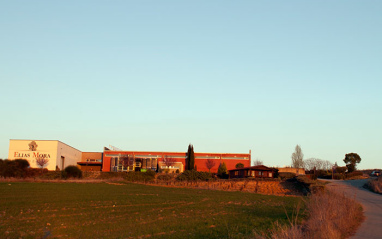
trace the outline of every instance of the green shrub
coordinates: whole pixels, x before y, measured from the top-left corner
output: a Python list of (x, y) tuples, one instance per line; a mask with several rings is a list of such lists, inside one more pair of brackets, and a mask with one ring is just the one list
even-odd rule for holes
[(16, 163), (17, 167), (23, 170), (27, 169), (30, 165), (28, 161), (24, 159), (15, 159), (14, 162)]
[(316, 180), (317, 179), (317, 175), (315, 174), (306, 174), (307, 177), (313, 180)]
[(26, 177), (27, 172), (26, 172), (29, 166), (29, 162), (27, 160), (23, 159), (17, 159), (15, 160), (0, 160), (1, 161), (0, 166), (0, 177), (4, 177), (5, 178), (10, 177), (14, 177), (19, 178)]
[(177, 180), (182, 181), (195, 181), (199, 180), (206, 181), (212, 178), (212, 174), (208, 172), (201, 172), (194, 170), (187, 170), (183, 172), (183, 173), (176, 177)]
[(346, 166), (342, 167), (336, 167), (335, 172), (338, 173), (342, 174), (346, 172), (347, 168)]
[(305, 175), (301, 175), (296, 177), (297, 181), (306, 185), (309, 185), (315, 183), (315, 180), (313, 180), (309, 178)]
[(318, 178), (327, 178), (327, 179), (331, 178), (332, 174), (332, 172), (331, 171), (323, 170), (316, 170), (315, 175), (317, 175)]
[(287, 172), (279, 172), (279, 178), (283, 180), (286, 179), (288, 179), (296, 177), (296, 174), (295, 173)]
[(218, 176), (225, 174), (227, 174), (228, 170), (227, 172), (227, 168), (225, 162), (223, 162), (223, 163), (219, 165), (217, 175), (218, 173)]
[(102, 172), (98, 178), (101, 179), (112, 179), (121, 178), (128, 181), (147, 181), (152, 180), (155, 178), (156, 172), (151, 170), (147, 170), (146, 172), (135, 171), (127, 172)]
[(340, 180), (341, 180), (345, 179), (345, 175), (341, 173), (334, 173), (333, 175), (333, 179)]
[(63, 172), (62, 170), (60, 175), (62, 176), (59, 176), (63, 179), (67, 179), (68, 177), (68, 176), (67, 172), (63, 170)]
[[(54, 180), (63, 178), (67, 178), (65, 177), (67, 176), (65, 171), (47, 171), (37, 177), (41, 179)], [(42, 172), (40, 171), (42, 170), (38, 169), (39, 172)]]
[(244, 164), (242, 163), (237, 163), (235, 166), (235, 168), (244, 168)]
[(27, 168), (25, 176), (28, 177), (34, 178), (36, 177), (40, 177), (48, 172), (48, 169), (44, 168), (45, 169), (33, 168)]
[(363, 176), (363, 172), (359, 171), (354, 171), (350, 173), (348, 173), (346, 174), (346, 178), (350, 178), (355, 177)]
[(99, 179), (107, 179), (120, 178), (124, 178), (124, 176), (125, 172), (101, 172), (101, 173), (98, 178)]
[(82, 172), (77, 166), (71, 165), (72, 166), (67, 166), (64, 170), (65, 173), (62, 174), (62, 177), (65, 178), (72, 178), (70, 177), (77, 178), (82, 178)]
[(162, 175), (164, 174), (160, 175), (158, 175), (157, 178), (159, 180), (168, 181), (174, 178), (170, 175), (166, 174)]
[(156, 172), (151, 170), (147, 170), (145, 173), (145, 174), (147, 177), (151, 177), (154, 178), (156, 174)]
[(369, 180), (365, 186), (366, 186), (371, 190), (374, 192), (381, 194), (382, 194), (382, 176), (377, 177), (379, 178), (373, 180)]
[(332, 174), (327, 174), (323, 175), (318, 175), (318, 178), (323, 179), (332, 179)]
[(276, 168), (274, 168), (274, 171), (273, 178), (279, 178), (279, 170)]
[(132, 182), (139, 181), (150, 181), (154, 179), (156, 174), (154, 171), (148, 170), (147, 172), (143, 172), (135, 171), (122, 173), (124, 179), (128, 181), (134, 181)]
[(301, 189), (304, 194), (313, 193), (322, 192), (324, 189), (324, 184), (319, 181), (310, 179), (310, 178), (305, 175), (300, 175), (296, 177), (294, 178), (296, 179), (289, 179), (292, 180), (296, 180), (297, 182), (298, 187)]

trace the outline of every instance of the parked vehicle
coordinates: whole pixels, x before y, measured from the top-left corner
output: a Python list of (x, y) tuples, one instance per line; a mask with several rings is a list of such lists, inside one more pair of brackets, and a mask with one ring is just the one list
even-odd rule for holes
[(379, 171), (373, 171), (371, 174), (371, 176), (376, 177), (380, 176), (381, 174), (381, 172)]

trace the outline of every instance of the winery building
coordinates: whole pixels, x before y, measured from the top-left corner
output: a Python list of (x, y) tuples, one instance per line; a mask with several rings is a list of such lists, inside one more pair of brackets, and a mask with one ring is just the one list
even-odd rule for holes
[[(185, 152), (171, 152), (149, 151), (120, 151), (110, 150), (109, 148), (105, 148), (103, 154), (102, 171), (106, 172), (115, 171), (113, 172), (128, 171), (136, 171), (155, 170), (153, 171), (162, 170), (166, 170), (183, 172), (185, 169), (187, 153)], [(241, 163), (246, 167), (250, 167), (251, 157), (251, 153), (245, 154), (219, 153), (204, 153), (194, 152), (195, 160), (195, 164), (197, 171), (208, 171), (216, 173), (220, 164), (225, 163), (228, 170), (235, 168), (236, 164)], [(214, 166), (209, 169), (207, 166), (207, 160)], [(122, 159), (128, 159), (126, 164)]]
[(25, 140), (11, 139), (9, 144), (9, 148), (8, 159), (25, 159), (29, 161), (31, 167), (35, 168), (39, 167), (36, 162), (39, 158), (44, 158), (48, 162), (43, 167), (49, 170), (54, 170), (58, 169), (61, 170), (70, 165), (77, 165), (77, 162), (81, 161), (82, 152), (77, 149), (62, 142), (57, 140)]
[[(144, 151), (126, 151), (106, 146), (102, 152), (83, 152), (58, 140), (26, 140), (10, 139), (8, 159), (25, 159), (29, 161), (31, 167), (36, 168), (40, 166), (35, 162), (39, 158), (45, 158), (49, 162), (43, 167), (52, 170), (61, 170), (70, 165), (75, 165), (84, 171), (122, 172), (133, 171), (148, 171), (146, 170), (173, 172), (183, 172), (185, 169), (187, 153), (185, 152)], [(250, 152), (245, 154), (225, 153), (205, 153), (195, 152), (195, 166), (198, 171), (208, 171), (216, 173), (220, 165), (224, 162), (228, 170), (234, 169), (239, 162), (246, 167), (250, 167), (251, 159), (251, 150)]]

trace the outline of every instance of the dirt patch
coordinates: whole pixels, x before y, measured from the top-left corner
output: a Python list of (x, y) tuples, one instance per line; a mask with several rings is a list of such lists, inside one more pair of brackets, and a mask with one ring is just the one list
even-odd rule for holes
[(269, 195), (288, 196), (301, 196), (302, 194), (300, 190), (299, 190), (291, 183), (280, 181), (244, 180), (240, 181), (236, 180), (225, 180), (209, 182), (201, 181), (193, 182), (175, 181), (177, 180), (168, 181), (164, 181), (156, 180), (145, 184), (156, 186), (168, 187), (187, 188), (192, 188), (214, 190), (235, 191), (239, 191)]

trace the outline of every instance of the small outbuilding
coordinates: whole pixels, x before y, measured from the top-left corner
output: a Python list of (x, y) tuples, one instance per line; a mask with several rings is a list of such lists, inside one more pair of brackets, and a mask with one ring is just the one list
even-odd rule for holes
[(286, 167), (280, 168), (279, 166), (278, 171), (279, 169), (279, 173), (293, 173), (297, 175), (305, 175), (305, 169), (303, 168), (298, 168)]
[(240, 168), (229, 170), (229, 177), (232, 178), (246, 178), (250, 177), (255, 178), (273, 178), (277, 176), (277, 174), (278, 170), (274, 168), (270, 168), (263, 165), (260, 165), (256, 166)]

